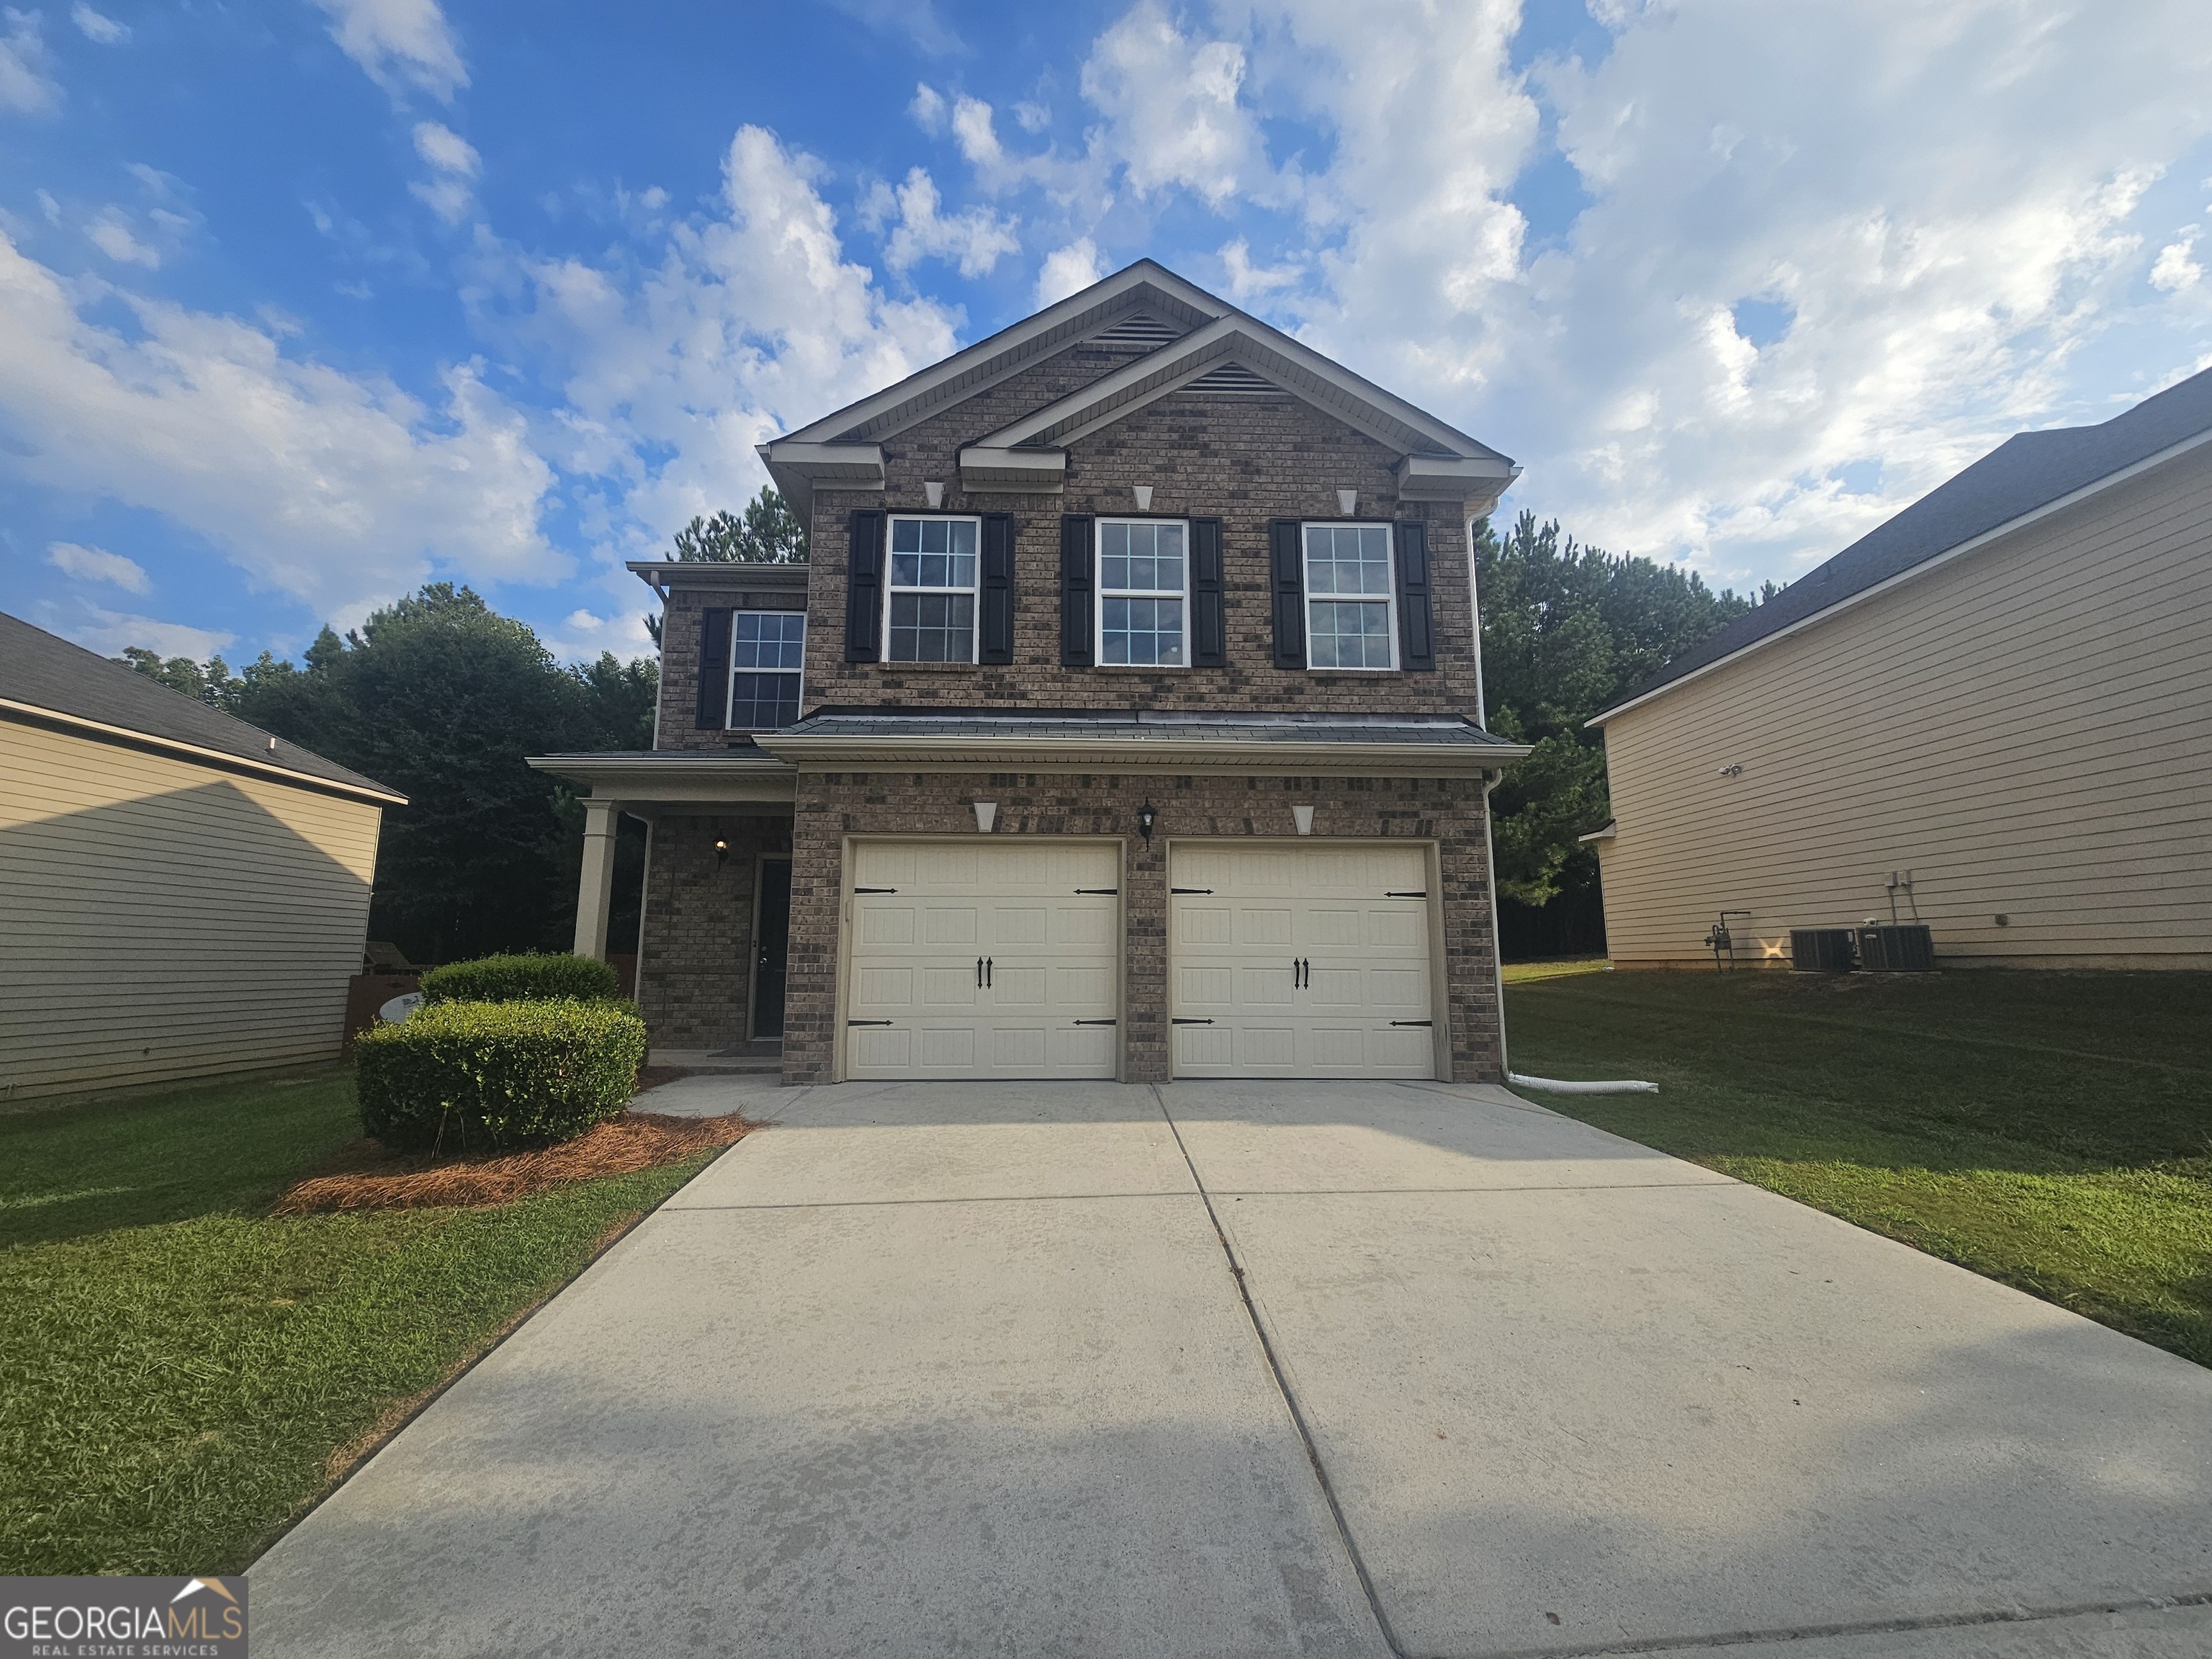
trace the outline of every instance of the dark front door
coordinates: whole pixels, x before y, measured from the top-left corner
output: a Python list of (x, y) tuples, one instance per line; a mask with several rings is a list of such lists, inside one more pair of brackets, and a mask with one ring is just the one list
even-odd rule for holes
[(755, 943), (752, 1034), (755, 1038), (780, 1037), (784, 1030), (787, 951), (790, 915), (791, 862), (787, 860), (768, 860), (762, 863)]

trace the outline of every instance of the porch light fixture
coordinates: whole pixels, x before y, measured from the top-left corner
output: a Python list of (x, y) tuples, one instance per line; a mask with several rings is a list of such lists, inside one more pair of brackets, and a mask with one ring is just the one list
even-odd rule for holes
[(718, 867), (726, 862), (728, 856), (729, 849), (726, 841), (718, 839), (714, 844), (714, 850)]
[(1336, 493), (1340, 514), (1346, 518), (1353, 516), (1356, 512), (1358, 492), (1355, 489), (1340, 489)]
[(1133, 485), (1133, 492), (1139, 512), (1150, 512), (1154, 487), (1149, 485)]
[(1293, 805), (1291, 809), (1297, 835), (1304, 836), (1311, 836), (1315, 807), (1310, 805)]
[(1152, 836), (1157, 817), (1156, 810), (1148, 800), (1138, 809), (1136, 817), (1141, 836), (1148, 847)]
[(941, 508), (945, 488), (944, 483), (940, 481), (925, 482), (924, 489), (927, 507), (933, 510)]
[(990, 834), (994, 825), (997, 805), (995, 802), (975, 802), (973, 806), (978, 833)]

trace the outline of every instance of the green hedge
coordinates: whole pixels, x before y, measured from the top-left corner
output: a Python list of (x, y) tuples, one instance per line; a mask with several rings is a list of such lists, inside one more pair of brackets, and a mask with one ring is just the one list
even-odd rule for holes
[(546, 954), (497, 955), (434, 969), (422, 977), (420, 988), (427, 1003), (541, 1001), (566, 1000), (611, 1000), (619, 997), (619, 981), (615, 969), (605, 962), (570, 955)]
[(356, 1042), (358, 1092), (364, 1130), (389, 1147), (453, 1152), (511, 1147), (565, 1139), (623, 1111), (632, 1096), (648, 1042), (643, 1024), (625, 1003), (571, 1001), (426, 1004), (404, 1024), (379, 1026)]

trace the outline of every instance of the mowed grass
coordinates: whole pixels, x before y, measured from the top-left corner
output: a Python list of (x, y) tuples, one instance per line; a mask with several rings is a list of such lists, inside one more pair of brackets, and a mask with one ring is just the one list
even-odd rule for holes
[(1776, 973), (1587, 973), (1509, 985), (1506, 1001), (1514, 1070), (1565, 1079), (1636, 1077), (1659, 1082), (1661, 1094), (1565, 1097), (1530, 1092), (1555, 1109), (1802, 1201), (2212, 1365), (2212, 975), (1984, 972), (1837, 978)]
[(0, 1574), (239, 1571), (339, 1475), (364, 1443), (586, 1263), (609, 1236), (665, 1197), (706, 1160), (580, 1183), (501, 1206), (269, 1218), (268, 1205), (299, 1173), (359, 1131), (349, 1076), (332, 1071), (234, 1079), (121, 1100), (0, 1116)]

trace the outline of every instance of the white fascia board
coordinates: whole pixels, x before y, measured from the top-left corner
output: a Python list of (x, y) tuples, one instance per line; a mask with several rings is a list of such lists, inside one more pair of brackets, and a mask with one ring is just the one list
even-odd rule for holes
[(1463, 501), (1470, 503), (1469, 511), (1481, 512), (1498, 500), (1522, 469), (1501, 458), (1441, 456), (1414, 454), (1406, 456), (1396, 466), (1399, 497), (1403, 500)]
[(0, 717), (60, 730), (94, 741), (158, 753), (219, 769), (235, 771), (294, 787), (384, 805), (408, 805), (409, 797), (380, 787), (353, 784), (240, 756), (183, 740), (157, 735), (11, 699), (0, 699)]
[(1586, 720), (1585, 729), (1602, 729), (1607, 723), (1764, 648), (1790, 638), (1865, 602), (1872, 600), (2044, 520), (2212, 442), (2212, 428), (1951, 547), (1873, 586), (1850, 594), (1771, 634), (1764, 635), (1717, 659)]
[(1610, 823), (1598, 830), (1577, 836), (1578, 842), (1587, 843), (1614, 840), (1617, 835), (1617, 829), (1615, 824)]
[(1108, 765), (1146, 771), (1205, 770), (1246, 774), (1348, 772), (1362, 775), (1473, 776), (1499, 769), (1528, 757), (1528, 747), (1499, 744), (1476, 749), (1375, 743), (1298, 744), (1291, 742), (1125, 737), (1074, 738), (807, 735), (763, 733), (756, 738), (763, 749), (794, 763), (892, 767), (933, 771), (977, 768), (1085, 770)]
[(781, 468), (817, 487), (882, 489), (884, 484), (883, 451), (879, 444), (825, 444), (782, 438), (764, 445), (765, 459), (772, 468)]
[(811, 567), (805, 563), (780, 563), (657, 561), (625, 561), (627, 568), (658, 592), (674, 586), (694, 586), (769, 591), (799, 590), (802, 594), (809, 585)]
[(775, 804), (795, 799), (796, 768), (784, 762), (760, 755), (685, 754), (678, 750), (647, 755), (576, 755), (528, 757), (531, 768), (589, 787), (592, 799), (617, 802)]
[(1006, 449), (972, 445), (960, 450), (958, 460), (963, 489), (970, 491), (1058, 493), (1063, 489), (1066, 462), (1066, 452), (1060, 449)]
[(1109, 310), (1127, 307), (1132, 295), (1146, 288), (1155, 290), (1171, 311), (1178, 307), (1201, 319), (1218, 318), (1229, 308), (1221, 301), (1146, 258), (863, 400), (839, 410), (789, 435), (793, 439), (819, 442), (877, 421), (943, 388), (973, 394), (1024, 367), (1048, 347), (1091, 333), (1106, 322)]

